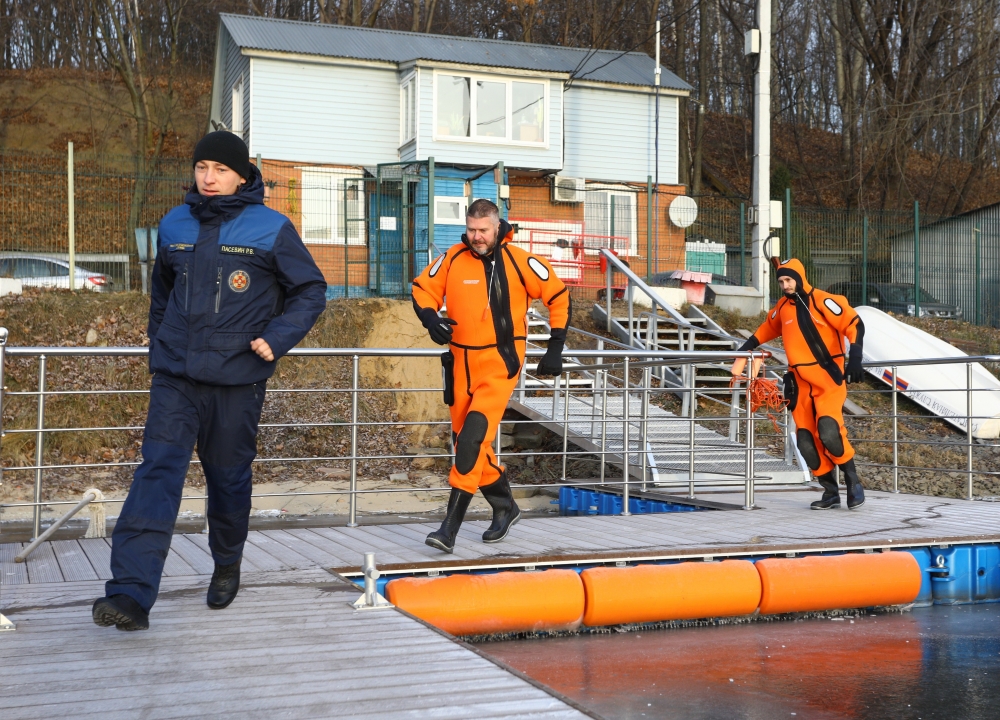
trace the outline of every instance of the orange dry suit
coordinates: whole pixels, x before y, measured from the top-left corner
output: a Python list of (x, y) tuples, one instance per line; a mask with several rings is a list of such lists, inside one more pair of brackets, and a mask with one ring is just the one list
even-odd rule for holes
[[(843, 418), (843, 406), (847, 396), (846, 380), (856, 382), (861, 380), (861, 352), (865, 325), (844, 297), (813, 288), (807, 281), (802, 263), (792, 258), (778, 266), (777, 277), (790, 277), (796, 281), (796, 293), (781, 298), (742, 349), (752, 349), (781, 335), (790, 370), (786, 376), (784, 392), (797, 429), (796, 437), (798, 450), (817, 478), (833, 470), (833, 465), (842, 465), (853, 458), (854, 450), (848, 440)], [(845, 338), (850, 344), (850, 358), (845, 370)]]
[(494, 453), (493, 442), (513, 390), (517, 384), (525, 354), (527, 331), (526, 313), (532, 300), (541, 299), (549, 309), (550, 334), (561, 350), (571, 313), (570, 296), (564, 283), (556, 275), (548, 261), (511, 244), (514, 228), (501, 219), (497, 244), (488, 256), (480, 256), (469, 245), (466, 236), (431, 264), (413, 281), (412, 298), (418, 316), (430, 309), (437, 313), (447, 298), (447, 315), (454, 323), (449, 352), (445, 354), (445, 396), (450, 408), (456, 460), (448, 478), (451, 486), (470, 493), (497, 481), (503, 472)]

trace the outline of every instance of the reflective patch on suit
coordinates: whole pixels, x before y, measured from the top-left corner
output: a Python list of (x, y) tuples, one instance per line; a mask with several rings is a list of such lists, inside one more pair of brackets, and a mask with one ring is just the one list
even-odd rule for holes
[(820, 439), (827, 451), (836, 457), (840, 457), (844, 455), (845, 450), (839, 424), (835, 419), (829, 416), (822, 416), (818, 419), (817, 426), (817, 431)]
[(429, 272), (429, 276), (433, 277), (437, 274), (441, 267), (445, 258), (445, 255), (441, 255), (434, 263), (431, 268)]
[(529, 257), (527, 263), (529, 267), (541, 280), (546, 281), (549, 279), (550, 274), (548, 268), (541, 261), (534, 257)]
[(173, 243), (168, 246), (168, 250), (171, 252), (181, 251), (186, 252), (194, 252), (194, 244), (188, 243)]
[(455, 450), (456, 454), (455, 467), (459, 474), (465, 475), (471, 472), (475, 467), (481, 450), (481, 446), (486, 436), (488, 428), (488, 420), (485, 415), (478, 411), (470, 411), (465, 420), (461, 431), (458, 436)]
[(796, 435), (796, 444), (799, 452), (809, 468), (814, 471), (818, 470), (821, 464), (821, 460), (814, 442), (812, 435), (809, 430), (802, 428), (798, 428)]
[(228, 281), (229, 286), (234, 292), (241, 293), (247, 290), (250, 284), (250, 276), (244, 270), (237, 270), (230, 274)]
[(776, 317), (777, 311), (776, 309), (772, 311), (771, 315), (771, 319), (773, 319)]
[(824, 300), (824, 304), (828, 310), (830, 310), (833, 314), (838, 316), (842, 314), (843, 308), (835, 301), (831, 298), (827, 298)]

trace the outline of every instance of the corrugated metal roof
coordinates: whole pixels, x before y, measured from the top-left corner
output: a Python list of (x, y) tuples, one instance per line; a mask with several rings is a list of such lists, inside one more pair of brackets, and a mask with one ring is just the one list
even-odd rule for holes
[[(634, 52), (600, 51), (508, 41), (447, 36), (273, 19), (227, 14), (221, 14), (222, 23), (238, 46), (249, 49), (400, 63), (415, 60), (448, 62), (548, 72), (571, 73), (575, 78), (590, 81), (646, 86), (652, 85), (655, 61), (647, 55)], [(664, 68), (661, 77), (661, 86), (667, 89), (687, 91), (692, 87)]]

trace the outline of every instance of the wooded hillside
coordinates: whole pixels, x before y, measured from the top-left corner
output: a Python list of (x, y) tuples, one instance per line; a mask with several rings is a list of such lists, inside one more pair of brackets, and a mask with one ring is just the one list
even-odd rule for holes
[[(662, 21), (661, 51), (664, 65), (696, 87), (691, 99), (681, 104), (681, 179), (696, 194), (721, 190), (746, 193), (754, 56), (743, 56), (744, 31), (754, 26), (754, 0), (143, 0), (0, 0), (0, 148), (62, 148), (67, 138), (98, 151), (135, 153), (143, 157), (186, 154), (207, 124), (207, 100), (219, 12), (454, 35), (655, 53), (655, 21)], [(831, 207), (908, 208), (917, 199), (938, 214), (958, 212), (1000, 200), (997, 116), (1000, 112), (1000, 0), (773, 0), (773, 101), (777, 184), (792, 182), (800, 202)]]

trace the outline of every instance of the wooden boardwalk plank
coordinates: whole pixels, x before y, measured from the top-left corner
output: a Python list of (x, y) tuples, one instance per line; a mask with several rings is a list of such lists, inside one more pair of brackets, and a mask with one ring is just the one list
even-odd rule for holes
[(29, 580), (27, 569), (23, 563), (15, 563), (14, 559), (20, 551), (22, 547), (22, 543), (4, 543), (0, 545), (0, 584), (5, 585), (12, 585), (27, 584)]
[[(357, 591), (334, 581), (329, 590), (304, 585), (247, 587), (227, 612), (211, 612), (198, 596), (164, 593), (151, 616), (151, 629), (142, 633), (122, 633), (81, 621), (98, 582), (61, 583), (85, 596), (75, 605), (34, 609), (0, 645), (0, 666), (4, 666), (4, 720), (44, 717), (105, 718), (111, 717), (184, 718), (193, 716), (254, 718), (371, 717), (500, 718), (581, 718), (585, 716), (543, 690), (511, 674), (441, 634), (393, 610), (374, 613), (355, 612), (347, 603)], [(170, 578), (175, 586), (195, 579)]]
[(109, 544), (106, 539), (96, 538), (91, 539), (82, 539), (78, 541), (81, 548), (89, 560), (99, 579), (106, 580), (110, 580), (112, 577), (110, 569), (110, 559), (111, 549)]
[(34, 583), (61, 582), (65, 580), (50, 542), (44, 542), (32, 551), (25, 561), (28, 570), (29, 582)]
[(196, 574), (205, 575), (211, 575), (214, 570), (214, 562), (206, 547), (196, 543), (191, 539), (193, 535), (174, 535), (171, 543), (170, 554), (175, 554), (185, 561), (193, 570)]
[(51, 546), (59, 563), (65, 582), (71, 582), (85, 580), (97, 580), (98, 576), (86, 555), (76, 540), (66, 540), (64, 541), (52, 541)]

